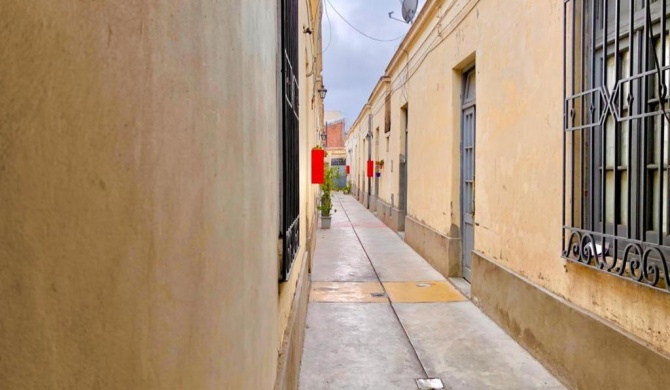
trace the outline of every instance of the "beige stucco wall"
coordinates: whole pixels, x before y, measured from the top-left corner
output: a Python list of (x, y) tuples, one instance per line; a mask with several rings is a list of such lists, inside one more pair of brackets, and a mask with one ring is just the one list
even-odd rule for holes
[(404, 154), (403, 127), (401, 109), (407, 104), (409, 148), (407, 158), (408, 180), (408, 215), (444, 234), (448, 233), (452, 225), (459, 225), (458, 182), (460, 175), (459, 156), (460, 124), (460, 77), (454, 77), (455, 68), (459, 66), (462, 58), (474, 51), (478, 33), (476, 28), (463, 27), (468, 33), (459, 35), (457, 40), (451, 39), (446, 35), (451, 27), (448, 21), (457, 15), (469, 2), (465, 0), (438, 2), (435, 6), (427, 9), (424, 18), (427, 22), (424, 27), (411, 36), (411, 42), (398, 57), (396, 62), (390, 66), (392, 85), (392, 130), (394, 167), (400, 154)]
[[(383, 198), (384, 202), (391, 203), (391, 195), (393, 195), (393, 206), (399, 207), (399, 197), (400, 185), (399, 181), (400, 163), (400, 155), (405, 154), (404, 147), (405, 127), (402, 109), (407, 103), (407, 97), (404, 80), (406, 72), (400, 70), (396, 73), (394, 72), (391, 78), (391, 131), (389, 135), (389, 147), (388, 160), (388, 166), (384, 167), (386, 178), (388, 192), (388, 197)], [(408, 122), (408, 128), (411, 132), (411, 124)], [(389, 180), (392, 176), (394, 180)]]
[[(13, 1), (3, 4), (0, 26), (0, 280), (0, 389), (52, 388), (141, 389), (269, 389), (274, 385), (278, 350), (292, 299), (290, 286), (279, 294), (277, 281), (278, 169), (271, 161), (278, 161), (277, 90), (277, 2), (149, 1), (65, 3), (41, 0), (29, 2)], [(301, 163), (302, 193), (309, 194), (306, 156)], [(313, 205), (307, 199), (302, 206), (306, 216)], [(306, 134), (302, 146), (307, 150), (310, 139)]]
[[(380, 80), (369, 100), (370, 104), (370, 113), (372, 116), (371, 130), (373, 138), (372, 141), (372, 160), (376, 162), (384, 159), (386, 164), (388, 157), (386, 151), (386, 136), (390, 133), (385, 133), (385, 114), (384, 97), (387, 91), (386, 82)], [(386, 166), (381, 170), (381, 174), (378, 179), (379, 193), (375, 193), (375, 183), (376, 177), (372, 177), (372, 195), (376, 196), (390, 204), (387, 187), (393, 181), (391, 176), (387, 179), (385, 173)]]
[(354, 180), (356, 187), (360, 190), (364, 189), (361, 184), (364, 176), (364, 161), (366, 152), (364, 152), (364, 148), (363, 139), (361, 135), (362, 131), (361, 131), (360, 127), (357, 127), (353, 136), (356, 147), (356, 155), (352, 166), (351, 171), (354, 176)]
[(354, 139), (353, 135), (356, 130), (352, 124), (346, 131), (344, 142), (347, 155), (347, 163), (350, 167), (350, 173), (346, 179), (352, 183), (352, 185), (356, 185), (355, 177), (357, 162), (357, 143)]
[(333, 159), (342, 158), (346, 158), (346, 153), (344, 148), (329, 148), (327, 151), (328, 155), (326, 158), (327, 162), (331, 165), (332, 165), (332, 161)]
[[(478, 92), (477, 206), (476, 248), (541, 285), (545, 286), (583, 307), (621, 326), (666, 351), (670, 351), (670, 304), (668, 296), (621, 280), (570, 264), (564, 267), (564, 261), (559, 258), (561, 237), (562, 157), (562, 108), (558, 103), (562, 98), (562, 53), (555, 42), (562, 42), (562, 1), (529, 2), (508, 7), (479, 7), (479, 24), (496, 23), (497, 31), (506, 31), (505, 36), (498, 35), (482, 41), (478, 54)], [(504, 44), (507, 49), (496, 51), (492, 49)], [(533, 34), (541, 28), (544, 34)], [(527, 55), (530, 49), (535, 55)]]
[[(670, 351), (670, 302), (667, 295), (570, 264), (561, 259), (562, 133), (563, 0), (502, 2), (495, 0), (435, 0), (428, 2), (424, 22), (418, 20), (386, 72), (392, 81), (392, 140), (400, 137), (400, 108), (407, 103), (409, 108), (409, 157), (408, 214), (446, 236), (457, 234), (460, 224), (459, 188), (460, 172), (460, 127), (462, 71), (476, 62), (477, 80), (477, 119), (475, 249), (528, 278), (533, 282), (606, 319), (665, 351)], [(394, 156), (401, 152), (397, 141), (390, 145)]]
[(366, 105), (361, 112), (350, 128), (345, 138), (345, 145), (348, 141), (352, 150), (353, 158), (350, 164), (350, 178), (352, 185), (356, 186), (359, 190), (365, 189), (367, 192), (367, 187), (366, 164), (368, 156), (368, 147), (365, 139), (368, 129), (368, 115), (370, 112), (370, 106)]
[(303, 261), (308, 250), (308, 235), (314, 223), (318, 223), (315, 219), (315, 197), (318, 186), (311, 184), (311, 149), (317, 144), (319, 124), (323, 122), (323, 103), (316, 91), (320, 86), (316, 84), (321, 72), (320, 56), (321, 46), (319, 38), (320, 22), (310, 19), (308, 15), (317, 13), (313, 7), (319, 6), (310, 0), (300, 0), (299, 5), (299, 19), (302, 25), (308, 26), (313, 30), (313, 34), (306, 34), (299, 31), (299, 67), (298, 72), (300, 80), (299, 102), (300, 130), (300, 187), (301, 191), (300, 214), (300, 248), (292, 269), (297, 272), (292, 272), (288, 281), (280, 284), (278, 301), (279, 309), (279, 317), (278, 336), (282, 341), (285, 336), (294, 297)]

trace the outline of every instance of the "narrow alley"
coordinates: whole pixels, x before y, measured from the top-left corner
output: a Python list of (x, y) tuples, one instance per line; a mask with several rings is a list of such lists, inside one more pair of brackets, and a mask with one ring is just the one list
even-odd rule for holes
[[(319, 230), (312, 272), (312, 281), (300, 378), (300, 389), (430, 389), (434, 388), (457, 389), (554, 389), (565, 388), (549, 372), (465, 297), (467, 290), (459, 291), (415, 252), (396, 234), (351, 196), (338, 193), (334, 196), (334, 212), (331, 230)], [(417, 383), (416, 379), (441, 379), (442, 388), (437, 381)]]
[(670, 390), (670, 0), (256, 0), (8, 1), (0, 19), (0, 390), (346, 390), (487, 389)]

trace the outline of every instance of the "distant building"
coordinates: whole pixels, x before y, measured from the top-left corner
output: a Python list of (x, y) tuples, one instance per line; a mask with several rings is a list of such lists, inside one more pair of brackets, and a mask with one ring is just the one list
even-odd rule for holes
[(346, 184), (346, 153), (344, 143), (344, 139), (345, 119), (340, 111), (325, 111), (324, 116), (324, 132), (326, 135), (325, 144), (325, 148), (328, 154), (327, 160), (330, 166), (338, 166), (340, 170), (340, 175), (338, 179), (338, 185), (343, 188)]
[(344, 148), (344, 133), (345, 121), (340, 111), (326, 111), (324, 115), (324, 130), (326, 133), (326, 148)]

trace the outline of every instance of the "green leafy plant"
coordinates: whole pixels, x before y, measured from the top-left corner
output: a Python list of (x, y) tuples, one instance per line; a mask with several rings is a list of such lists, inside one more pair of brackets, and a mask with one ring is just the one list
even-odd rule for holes
[(333, 209), (332, 204), (332, 195), (331, 193), (334, 189), (335, 184), (335, 180), (339, 177), (339, 172), (338, 168), (334, 167), (330, 167), (325, 169), (324, 176), (324, 180), (323, 184), (320, 184), (321, 193), (320, 204), (318, 208), (322, 216), (330, 216)]
[[(321, 145), (317, 145), (312, 148), (314, 150), (323, 150), (323, 147)], [(328, 156), (328, 152), (326, 151), (325, 150), (325, 154), (326, 158)]]
[(352, 185), (351, 181), (348, 181), (347, 185), (343, 188), (343, 193), (346, 194), (350, 194), (351, 192)]
[(382, 170), (384, 166), (384, 159), (375, 162), (375, 171), (376, 173), (380, 173)]

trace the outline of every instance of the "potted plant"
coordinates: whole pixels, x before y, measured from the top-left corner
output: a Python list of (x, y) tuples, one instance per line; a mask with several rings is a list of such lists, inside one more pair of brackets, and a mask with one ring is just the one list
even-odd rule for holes
[(376, 169), (375, 170), (376, 177), (380, 177), (381, 176), (381, 172), (383, 168), (384, 164), (384, 159), (375, 162)]
[(331, 211), (336, 212), (332, 206), (332, 196), (331, 192), (334, 190), (335, 181), (339, 176), (339, 170), (335, 167), (331, 167), (324, 170), (324, 182), (320, 186), (321, 191), (320, 202), (318, 209), (321, 213), (321, 219), (322, 229), (329, 229), (331, 225)]
[(351, 194), (351, 192), (352, 184), (350, 180), (349, 180), (346, 186), (344, 187), (343, 192), (345, 194)]

